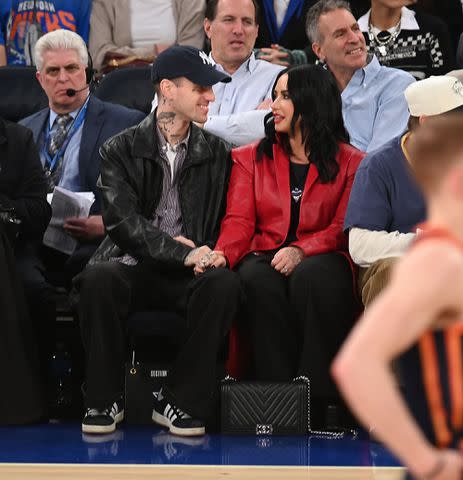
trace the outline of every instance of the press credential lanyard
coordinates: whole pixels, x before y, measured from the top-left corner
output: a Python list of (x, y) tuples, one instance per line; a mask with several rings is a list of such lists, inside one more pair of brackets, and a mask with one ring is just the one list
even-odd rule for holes
[(84, 120), (88, 104), (88, 98), (85, 103), (81, 108), (73, 122), (68, 132), (65, 140), (55, 155), (51, 158), (49, 153), (47, 147), (49, 143), (51, 132), (50, 126), (48, 121), (48, 127), (46, 132), (44, 144), (42, 150), (42, 152), (46, 160), (45, 165), (45, 169), (50, 172), (54, 172), (53, 171), (59, 158), (63, 156), (69, 143), (73, 136), (81, 126)]

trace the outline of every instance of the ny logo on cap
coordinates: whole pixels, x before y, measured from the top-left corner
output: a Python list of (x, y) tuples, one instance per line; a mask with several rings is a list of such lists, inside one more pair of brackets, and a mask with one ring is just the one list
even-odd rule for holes
[(214, 65), (212, 61), (210, 59), (208, 55), (203, 51), (199, 51), (199, 55), (202, 60), (203, 60), (203, 64), (207, 64), (212, 66)]
[(463, 85), (461, 81), (458, 80), (454, 82), (453, 86), (453, 90), (458, 94), (462, 96), (463, 96)]

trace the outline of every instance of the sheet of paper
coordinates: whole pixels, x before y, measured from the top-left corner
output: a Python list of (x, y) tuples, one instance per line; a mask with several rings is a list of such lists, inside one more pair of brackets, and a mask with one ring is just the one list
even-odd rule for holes
[(51, 200), (48, 196), (47, 198), (52, 208), (52, 217), (48, 227), (44, 234), (43, 243), (48, 246), (69, 255), (72, 254), (77, 244), (77, 240), (66, 232), (63, 227), (66, 219), (70, 217), (88, 217), (89, 212), (95, 198), (93, 192), (73, 192), (61, 187), (55, 187)]

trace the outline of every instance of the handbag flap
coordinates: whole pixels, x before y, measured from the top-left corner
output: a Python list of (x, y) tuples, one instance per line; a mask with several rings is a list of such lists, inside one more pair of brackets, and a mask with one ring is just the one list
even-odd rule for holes
[(276, 435), (307, 434), (307, 384), (300, 382), (241, 382), (227, 381), (222, 384), (221, 397), (222, 403), (221, 407), (222, 431), (229, 434)]

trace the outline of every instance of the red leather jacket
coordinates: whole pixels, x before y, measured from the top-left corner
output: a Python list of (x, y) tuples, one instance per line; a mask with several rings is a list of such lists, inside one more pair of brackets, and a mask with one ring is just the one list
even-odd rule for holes
[[(278, 249), (285, 241), (290, 224), (290, 179), (289, 158), (278, 143), (273, 146), (274, 160), (264, 155), (258, 162), (256, 158), (258, 142), (232, 150), (233, 165), (227, 199), (227, 210), (221, 226), (221, 231), (215, 250), (223, 251), (232, 269), (246, 254), (256, 251), (261, 252)], [(336, 251), (341, 252), (348, 256), (348, 246), (347, 237), (343, 231), (343, 224), (348, 201), (355, 174), (364, 153), (348, 144), (340, 143), (337, 157), (339, 172), (334, 182), (324, 184), (319, 181), (318, 170), (314, 164), (310, 167), (301, 201), (299, 225), (297, 231), (297, 240), (290, 245), (299, 246), (307, 256)]]

